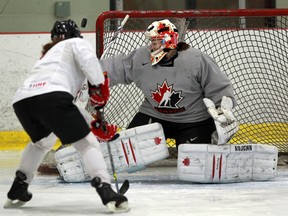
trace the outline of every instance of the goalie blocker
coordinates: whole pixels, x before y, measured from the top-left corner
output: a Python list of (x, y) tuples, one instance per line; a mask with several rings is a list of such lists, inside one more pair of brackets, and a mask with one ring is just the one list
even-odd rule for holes
[(229, 183), (236, 182), (259, 181), (273, 180), (276, 175), (278, 153), (278, 149), (274, 146), (258, 144), (236, 144), (238, 145), (230, 144), (221, 145), (201, 144), (180, 144), (178, 150), (177, 173), (179, 179), (181, 180), (202, 183)]
[[(109, 142), (110, 146), (116, 173), (123, 172), (133, 172), (144, 169), (146, 165), (167, 158), (169, 154), (162, 126), (158, 123), (154, 123), (147, 125), (141, 126), (122, 131), (118, 134), (121, 136), (115, 140)], [(56, 152), (54, 156), (57, 164), (57, 168), (60, 174), (66, 182), (81, 182), (91, 180), (91, 179), (87, 172), (83, 162), (83, 159), (73, 146), (69, 146)], [(100, 143), (103, 155), (109, 172), (112, 174), (110, 158), (106, 142)]]

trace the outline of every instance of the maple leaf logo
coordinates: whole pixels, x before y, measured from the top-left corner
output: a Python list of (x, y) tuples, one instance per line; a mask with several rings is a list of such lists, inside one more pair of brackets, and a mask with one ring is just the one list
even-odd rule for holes
[(157, 90), (153, 91), (151, 91), (152, 96), (151, 94), (152, 99), (158, 103), (158, 108), (172, 108), (176, 109), (180, 108), (178, 106), (179, 103), (183, 98), (180, 91), (176, 92), (177, 91), (173, 90), (173, 85), (168, 85), (166, 80), (165, 80), (162, 85), (157, 84)]
[(184, 166), (189, 166), (190, 164), (190, 160), (187, 156), (182, 162)]
[(155, 137), (154, 140), (155, 144), (158, 145), (160, 144), (162, 139), (159, 137)]

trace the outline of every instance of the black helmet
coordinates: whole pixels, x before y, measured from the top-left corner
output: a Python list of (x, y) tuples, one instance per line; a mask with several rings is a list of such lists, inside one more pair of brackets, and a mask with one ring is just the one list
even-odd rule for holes
[(72, 20), (68, 19), (69, 20), (57, 21), (56, 21), (54, 25), (52, 30), (51, 31), (51, 39), (56, 36), (57, 37), (61, 35), (64, 35), (65, 37), (65, 39), (73, 38), (77, 37), (82, 38), (81, 33), (76, 23)]

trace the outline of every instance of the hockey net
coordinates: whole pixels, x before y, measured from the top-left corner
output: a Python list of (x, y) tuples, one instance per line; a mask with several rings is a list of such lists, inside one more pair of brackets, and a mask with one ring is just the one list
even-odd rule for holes
[[(288, 153), (288, 102), (287, 86), (288, 80), (287, 66), (288, 46), (288, 32), (287, 28), (288, 22), (288, 10), (281, 9), (263, 10), (184, 11), (113, 11), (102, 13), (98, 18), (96, 24), (96, 41), (98, 58), (103, 53), (121, 22), (127, 13), (130, 16), (122, 32), (118, 36), (103, 58), (123, 53), (127, 54), (133, 50), (147, 44), (144, 33), (149, 24), (156, 20), (167, 18), (176, 25), (180, 33), (180, 38), (195, 48), (199, 49), (214, 58), (221, 68), (232, 81), (238, 104), (234, 111), (240, 125), (240, 129), (230, 143), (263, 143), (277, 146), (280, 153)], [(117, 85), (111, 89), (111, 97), (105, 109), (105, 117), (107, 121), (125, 129), (137, 112), (144, 98), (141, 92), (135, 85)], [(175, 144), (172, 137), (168, 137), (167, 143), (172, 150)]]

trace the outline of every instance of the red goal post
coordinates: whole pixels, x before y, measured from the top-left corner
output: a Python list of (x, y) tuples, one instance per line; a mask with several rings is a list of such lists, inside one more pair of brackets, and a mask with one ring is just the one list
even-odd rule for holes
[[(240, 10), (204, 10), (182, 11), (110, 11), (102, 13), (96, 20), (96, 46), (98, 58), (103, 53), (122, 20), (128, 14), (129, 18), (123, 29), (104, 57), (115, 55), (122, 53), (127, 54), (133, 50), (148, 43), (144, 36), (144, 32), (150, 23), (156, 20), (167, 18), (177, 26), (181, 38), (193, 47), (199, 49), (214, 58), (222, 69), (232, 81), (238, 104), (234, 112), (240, 124), (240, 129), (230, 143), (264, 143), (277, 146), (280, 153), (288, 153), (288, 96), (287, 91), (288, 83), (287, 62), (288, 52), (288, 9), (257, 10), (243, 9)], [(118, 85), (111, 89), (111, 98), (105, 108), (105, 116), (108, 121), (117, 125), (122, 128), (126, 128), (137, 111), (143, 99), (142, 93), (134, 84), (126, 86)], [(168, 145), (173, 147), (174, 143), (168, 141)]]

